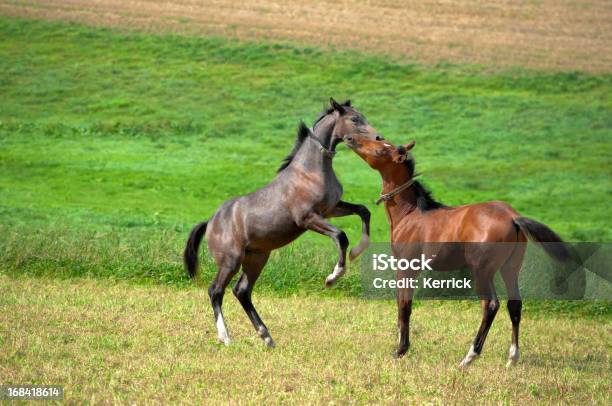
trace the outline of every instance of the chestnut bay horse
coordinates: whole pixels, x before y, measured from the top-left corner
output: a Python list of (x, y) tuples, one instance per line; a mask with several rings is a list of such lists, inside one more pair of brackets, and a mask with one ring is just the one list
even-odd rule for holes
[(184, 253), (185, 267), (192, 278), (196, 277), (198, 266), (198, 248), (204, 236), (207, 240), (208, 248), (216, 263), (218, 272), (208, 290), (215, 318), (219, 341), (227, 345), (230, 341), (222, 312), (222, 303), (225, 289), (241, 266), (242, 272), (233, 291), (260, 336), (268, 347), (273, 347), (274, 343), (267, 328), (258, 314), (251, 300), (252, 290), (272, 250), (285, 246), (308, 230), (330, 237), (336, 244), (338, 251), (338, 259), (333, 271), (325, 280), (326, 286), (331, 286), (345, 271), (346, 252), (349, 242), (345, 233), (328, 222), (327, 218), (356, 214), (362, 219), (362, 235), (359, 245), (351, 250), (350, 259), (354, 258), (368, 247), (370, 213), (365, 206), (341, 201), (343, 190), (332, 168), (332, 159), (337, 145), (348, 135), (375, 139), (380, 138), (374, 128), (368, 124), (366, 118), (347, 101), (341, 104), (331, 99), (331, 106), (314, 123), (312, 131), (301, 122), (293, 150), (285, 159), (271, 183), (247, 195), (231, 199), (222, 204), (210, 219), (196, 225), (190, 233)]
[[(472, 345), (459, 367), (465, 367), (480, 355), (488, 333), (499, 307), (493, 280), (494, 275), (499, 269), (508, 293), (507, 309), (512, 323), (512, 338), (507, 366), (515, 364), (519, 358), (518, 343), (522, 304), (518, 283), (518, 275), (522, 265), (528, 238), (536, 242), (554, 259), (562, 263), (572, 262), (579, 263), (579, 259), (554, 231), (539, 222), (522, 216), (507, 203), (500, 201), (473, 204), (456, 207), (449, 207), (435, 201), (427, 190), (415, 178), (414, 161), (409, 152), (414, 146), (415, 141), (397, 148), (385, 140), (373, 140), (349, 134), (345, 137), (346, 144), (374, 169), (378, 170), (382, 178), (382, 194), (377, 204), (384, 201), (387, 218), (391, 229), (392, 251), (399, 258), (409, 258), (417, 244), (450, 247), (456, 244), (442, 243), (463, 243), (460, 250), (443, 248), (438, 251), (434, 261), (436, 270), (453, 270), (467, 267), (473, 275), (477, 293), (481, 297), (482, 320)], [(409, 348), (409, 324), (412, 307), (413, 289), (405, 288), (397, 291), (399, 343), (395, 356), (402, 357)], [(406, 272), (398, 271), (397, 278), (405, 277)], [(550, 241), (557, 244), (544, 244)], [(414, 272), (409, 276), (417, 276)]]

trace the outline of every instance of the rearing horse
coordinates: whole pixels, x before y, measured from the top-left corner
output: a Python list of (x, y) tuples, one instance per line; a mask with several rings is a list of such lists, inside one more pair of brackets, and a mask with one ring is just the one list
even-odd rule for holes
[(292, 152), (285, 159), (273, 181), (262, 188), (247, 195), (228, 200), (218, 209), (211, 219), (195, 226), (189, 235), (184, 254), (184, 260), (187, 271), (193, 279), (196, 275), (198, 266), (198, 248), (203, 237), (207, 239), (209, 251), (217, 264), (218, 272), (208, 291), (214, 313), (219, 340), (227, 345), (230, 341), (221, 309), (225, 288), (242, 265), (242, 273), (233, 290), (259, 335), (269, 347), (273, 347), (274, 343), (267, 328), (256, 311), (251, 299), (252, 290), (272, 250), (285, 246), (309, 230), (328, 236), (335, 242), (338, 250), (338, 262), (324, 282), (330, 287), (345, 272), (346, 252), (349, 242), (345, 233), (328, 222), (327, 218), (356, 214), (362, 219), (362, 235), (359, 245), (349, 252), (351, 260), (359, 255), (369, 245), (369, 227), (370, 213), (365, 206), (341, 201), (343, 190), (332, 168), (332, 160), (337, 145), (346, 136), (357, 136), (376, 139), (378, 134), (361, 113), (352, 107), (349, 101), (340, 104), (331, 98), (331, 106), (315, 122), (311, 131), (302, 123), (299, 128), (296, 142)]
[[(414, 179), (414, 161), (409, 154), (416, 142), (396, 147), (384, 140), (376, 141), (348, 134), (345, 138), (346, 144), (374, 169), (378, 170), (382, 178), (382, 194), (379, 202), (384, 201), (387, 217), (391, 227), (391, 238), (393, 254), (399, 258), (412, 258), (414, 246), (433, 246), (437, 253), (433, 261), (435, 270), (452, 270), (467, 267), (473, 274), (477, 292), (481, 298), (482, 320), (472, 346), (459, 366), (468, 366), (481, 353), (485, 340), (499, 307), (493, 280), (494, 275), (499, 269), (507, 290), (508, 298), (507, 307), (512, 325), (512, 341), (509, 351), (508, 367), (519, 360), (518, 343), (522, 304), (518, 283), (518, 276), (524, 257), (528, 237), (541, 245), (550, 256), (560, 262), (580, 261), (558, 235), (545, 225), (531, 219), (523, 217), (506, 202), (497, 201), (449, 207), (436, 202), (422, 185)], [(413, 288), (404, 288), (397, 291), (399, 342), (396, 357), (404, 356), (409, 347), (409, 324), (412, 306)], [(416, 276), (399, 270), (397, 277)], [(541, 244), (544, 242), (553, 242), (558, 244)], [(442, 244), (451, 242), (464, 244)]]

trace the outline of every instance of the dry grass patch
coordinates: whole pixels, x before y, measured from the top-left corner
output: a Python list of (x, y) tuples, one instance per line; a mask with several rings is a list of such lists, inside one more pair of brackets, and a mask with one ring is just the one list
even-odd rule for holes
[(234, 297), (228, 296), (224, 308), (234, 343), (227, 348), (215, 343), (214, 325), (204, 289), (183, 289), (134, 285), (103, 280), (76, 279), (64, 281), (0, 276), (0, 383), (50, 383), (64, 385), (68, 402), (129, 403), (202, 402), (281, 403), (375, 402), (380, 403), (417, 402), (466, 402), (476, 399), (489, 403), (605, 403), (610, 390), (610, 325), (608, 319), (576, 319), (551, 314), (544, 317), (525, 314), (522, 339), (523, 360), (515, 369), (504, 368), (511, 327), (503, 311), (496, 320), (482, 358), (464, 373), (457, 368), (477, 326), (479, 315), (477, 303), (421, 303), (414, 312), (413, 347), (406, 358), (398, 361), (391, 358), (396, 333), (394, 328), (395, 308), (392, 302), (367, 302), (359, 299), (284, 298), (255, 296), (255, 301), (279, 346), (273, 350), (264, 349)]

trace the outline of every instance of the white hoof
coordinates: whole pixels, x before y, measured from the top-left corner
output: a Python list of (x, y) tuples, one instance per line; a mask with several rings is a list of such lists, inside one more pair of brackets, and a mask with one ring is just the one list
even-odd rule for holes
[(519, 352), (518, 348), (514, 345), (511, 345), (510, 349), (509, 350), (509, 357), (507, 362), (506, 367), (510, 367), (517, 364), (517, 363), (519, 359)]
[(480, 356), (476, 353), (473, 346), (471, 346), (470, 351), (469, 349), (468, 353), (462, 361), (459, 366), (460, 368), (464, 368), (471, 364), (471, 363)]
[(326, 277), (325, 283), (328, 287), (333, 285), (339, 277), (340, 277), (346, 272), (345, 268), (336, 265), (332, 273)]

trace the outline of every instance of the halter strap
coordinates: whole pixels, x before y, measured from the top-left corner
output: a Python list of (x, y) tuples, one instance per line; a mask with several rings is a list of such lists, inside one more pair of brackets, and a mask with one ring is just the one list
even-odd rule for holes
[(388, 201), (395, 196), (411, 186), (415, 181), (414, 177), (407, 182), (394, 189), (390, 192), (385, 194), (381, 194), (379, 198), (379, 199), (376, 200), (375, 204), (378, 205), (383, 201)]
[(327, 148), (316, 138), (312, 132), (310, 132), (309, 137), (317, 143), (319, 147), (319, 149), (323, 156), (324, 156), (331, 159), (335, 156), (336, 152), (337, 151), (331, 151), (333, 150)]

